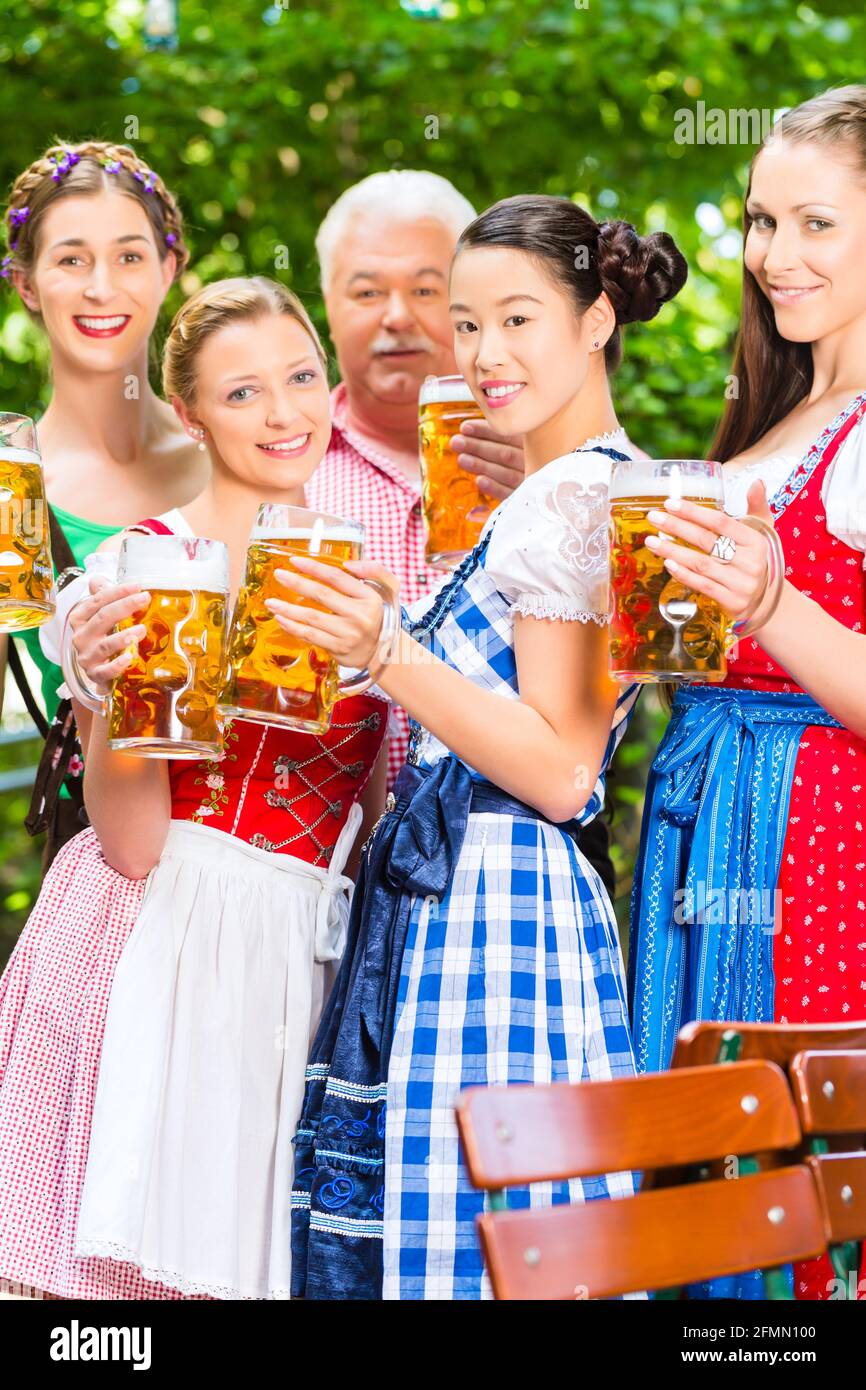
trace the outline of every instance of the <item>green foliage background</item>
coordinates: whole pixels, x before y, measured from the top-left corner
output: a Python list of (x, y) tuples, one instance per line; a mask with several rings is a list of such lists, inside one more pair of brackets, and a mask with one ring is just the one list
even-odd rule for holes
[[(179, 47), (148, 51), (142, 37), (143, 0), (6, 0), (0, 24), (0, 182), (4, 186), (54, 138), (130, 140), (181, 196), (193, 251), (190, 269), (166, 304), (166, 323), (184, 295), (206, 281), (237, 272), (276, 274), (293, 285), (325, 328), (313, 249), (314, 229), (338, 192), (367, 173), (392, 166), (429, 168), (449, 176), (480, 210), (502, 196), (531, 190), (573, 196), (597, 216), (628, 217), (643, 231), (663, 228), (673, 233), (693, 269), (686, 289), (655, 323), (630, 334), (617, 384), (619, 411), (633, 438), (653, 454), (688, 454), (705, 450), (722, 406), (739, 298), (738, 224), (751, 145), (675, 143), (676, 112), (697, 106), (779, 110), (832, 85), (863, 80), (866, 27), (862, 0), (795, 5), (789, 0), (451, 0), (436, 19), (412, 16), (394, 0), (285, 0), (271, 8), (251, 0), (179, 0)], [(10, 292), (0, 307), (0, 403), (39, 416), (49, 397), (44, 346)], [(22, 797), (0, 798), (0, 956), (20, 927), (38, 883), (38, 862), (20, 830)], [(622, 913), (634, 854), (637, 819), (650, 749), (664, 717), (645, 699), (617, 765), (614, 794), (623, 808), (617, 831)], [(289, 248), (290, 269), (275, 271), (281, 247)]]

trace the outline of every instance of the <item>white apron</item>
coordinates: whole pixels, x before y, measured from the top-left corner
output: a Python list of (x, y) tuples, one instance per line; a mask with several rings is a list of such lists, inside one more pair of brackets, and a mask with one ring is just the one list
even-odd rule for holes
[(260, 850), (211, 827), (172, 820), (163, 855), (148, 880), (140, 912), (118, 962), (110, 995), (74, 1253), (133, 1262), (145, 1276), (184, 1291), (222, 1298), (289, 1298), (293, 1137), (302, 1103), (308, 1049), (345, 940), (351, 882), (341, 874), (362, 818), (356, 803), (339, 838), (327, 872), (288, 855)]

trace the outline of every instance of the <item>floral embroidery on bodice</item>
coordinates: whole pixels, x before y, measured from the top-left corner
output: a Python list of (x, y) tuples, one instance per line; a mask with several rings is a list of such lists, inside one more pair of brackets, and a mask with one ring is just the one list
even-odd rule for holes
[[(389, 701), (371, 693), (340, 699), (333, 708), (330, 727), (323, 736), (236, 718), (225, 721), (223, 754), (217, 759), (199, 761), (172, 760), (168, 763), (173, 819), (214, 827), (259, 849), (291, 855), (322, 868), (329, 865), (337, 840), (370, 776), (388, 732)], [(159, 518), (149, 518), (130, 529), (152, 534), (193, 534), (181, 512), (175, 510)]]
[(328, 866), (338, 836), (370, 775), (388, 731), (388, 703), (366, 694), (343, 699), (334, 706), (331, 725), (325, 735), (314, 735), (238, 719), (227, 721), (224, 753), (220, 759), (198, 762), (172, 761), (169, 765), (173, 817), (215, 827), (256, 847), (294, 856), (321, 867)]

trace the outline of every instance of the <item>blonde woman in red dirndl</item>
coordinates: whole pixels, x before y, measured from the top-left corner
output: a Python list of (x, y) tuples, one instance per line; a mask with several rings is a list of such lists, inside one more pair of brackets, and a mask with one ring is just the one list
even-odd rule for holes
[[(308, 1048), (343, 942), (348, 911), (348, 860), (362, 821), (382, 809), (388, 702), (372, 692), (337, 702), (329, 731), (321, 737), (234, 719), (227, 725), (222, 758), (202, 763), (135, 758), (108, 750), (105, 721), (76, 706), (86, 744), (86, 798), (93, 825), (63, 847), (0, 982), (0, 1276), (61, 1297), (93, 1299), (284, 1298), (289, 1296), (292, 1139), (300, 1110)], [(325, 361), (314, 329), (296, 298), (276, 283), (256, 278), (220, 282), (197, 293), (175, 317), (166, 351), (165, 388), (188, 431), (211, 447), (213, 481), (194, 503), (134, 528), (159, 534), (208, 535), (227, 543), (233, 592), (242, 576), (248, 534), (261, 500), (303, 504), (303, 486), (327, 447), (330, 431)], [(116, 585), (116, 553), (108, 549), (88, 558), (88, 575), (63, 592), (64, 609), (47, 640), (56, 644), (64, 617), (72, 624), (80, 665), (92, 683), (105, 689), (127, 660), (121, 654), (142, 628), (111, 637), (116, 621), (143, 608), (137, 585)]]

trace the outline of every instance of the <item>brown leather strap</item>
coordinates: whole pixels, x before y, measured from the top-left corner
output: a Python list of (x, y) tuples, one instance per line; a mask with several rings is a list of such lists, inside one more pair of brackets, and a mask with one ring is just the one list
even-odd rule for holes
[[(45, 742), (36, 775), (30, 806), (24, 824), (31, 837), (46, 830), (51, 840), (60, 788), (65, 782), (77, 814), (81, 819), (83, 804), (83, 790), (80, 776), (67, 779), (68, 764), (73, 755), (82, 753), (70, 699), (61, 700), (52, 725), (48, 724), (29, 686), (15, 642), (9, 640), (8, 663), (28, 711)], [(68, 540), (52, 508), (48, 504), (48, 511), (52, 558), (57, 572), (78, 567)], [(57, 846), (48, 845), (49, 852), (55, 853)]]

